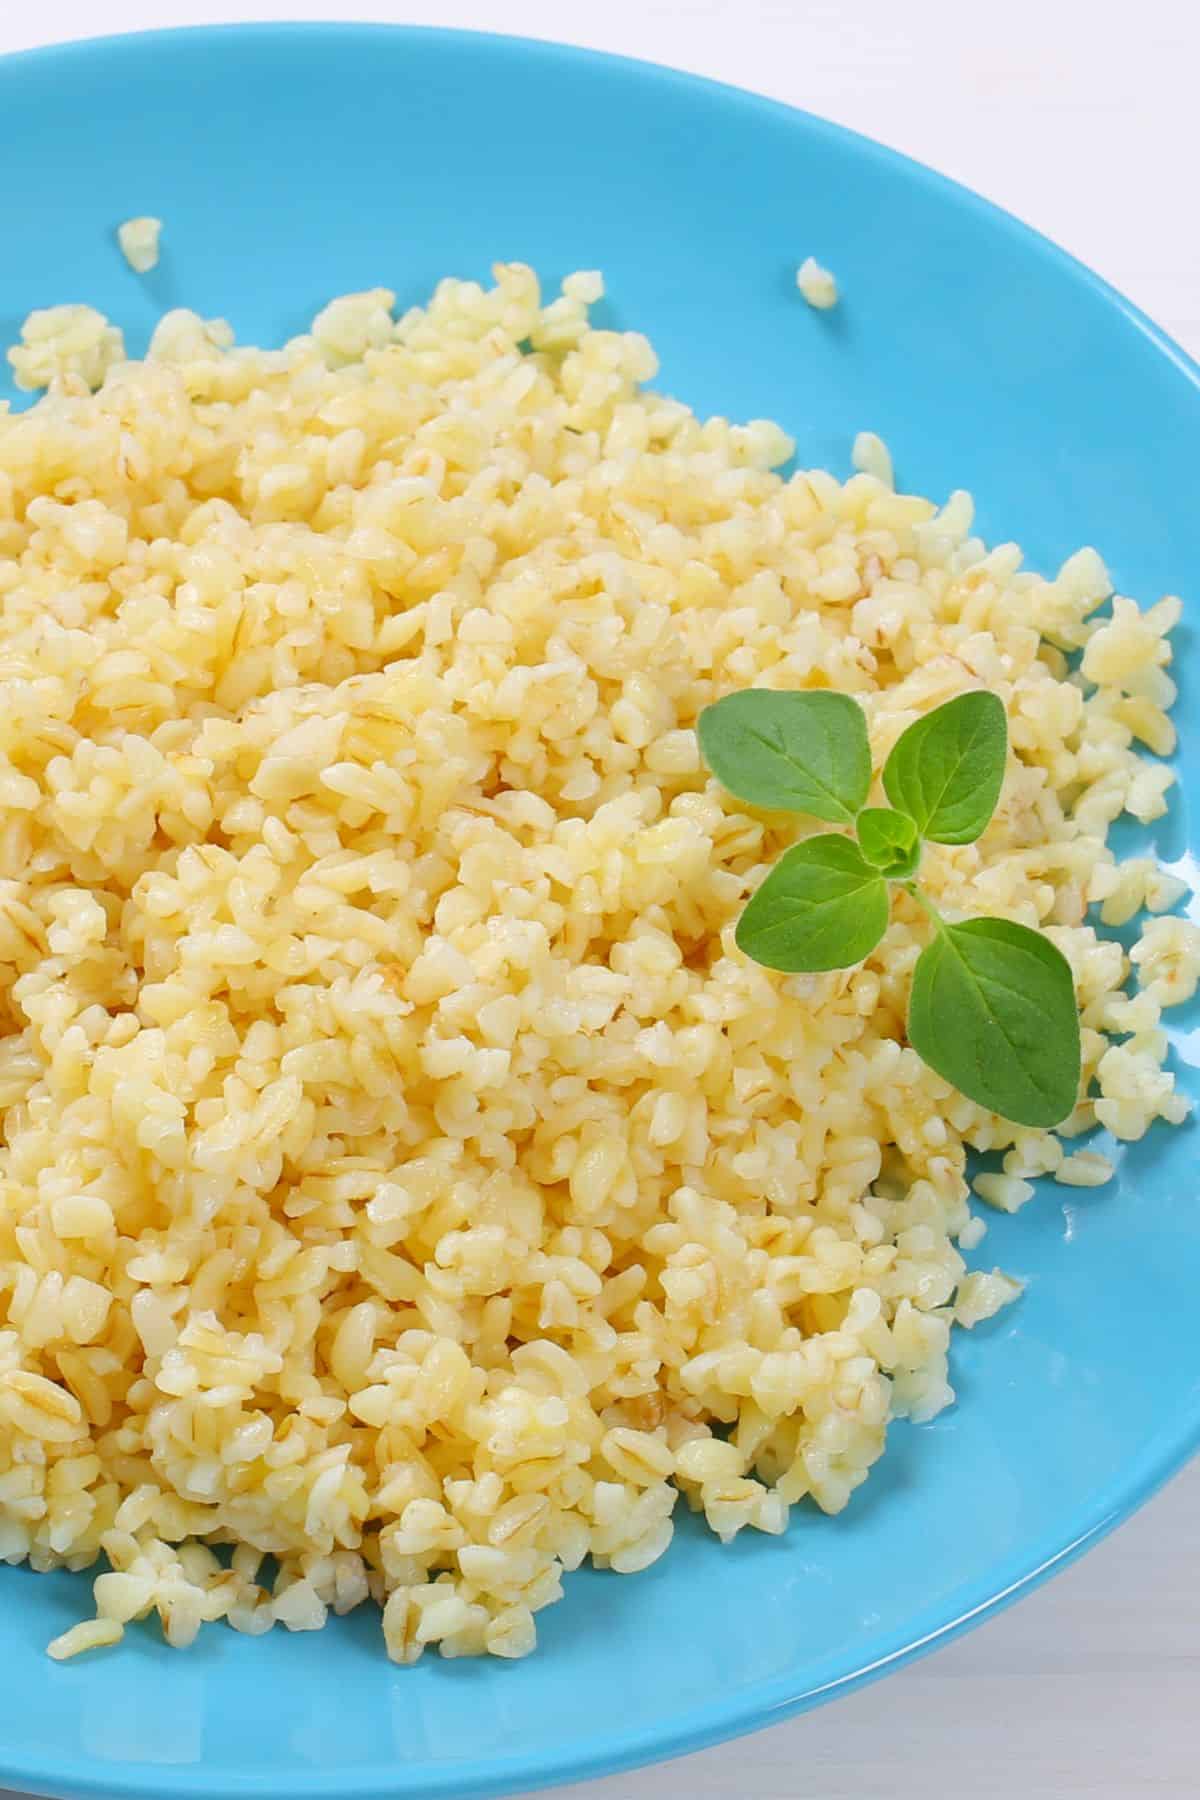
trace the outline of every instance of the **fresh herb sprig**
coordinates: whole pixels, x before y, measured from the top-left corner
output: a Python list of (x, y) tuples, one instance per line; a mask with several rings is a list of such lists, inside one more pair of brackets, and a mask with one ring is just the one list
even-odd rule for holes
[(755, 807), (796, 812), (854, 831), (811, 835), (787, 850), (745, 906), (735, 932), (739, 949), (766, 967), (790, 973), (828, 971), (858, 964), (878, 945), (889, 925), (892, 886), (898, 884), (922, 905), (934, 929), (913, 970), (907, 1025), (909, 1041), (926, 1063), (969, 1098), (1013, 1122), (1035, 1128), (1058, 1125), (1076, 1106), (1081, 1062), (1079, 1022), (1072, 975), (1064, 956), (1040, 932), (996, 917), (946, 921), (916, 881), (923, 842), (952, 845), (974, 842), (984, 831), (1000, 798), (1007, 753), (1007, 718), (998, 696), (983, 690), (964, 693), (919, 719), (898, 739), (881, 772), (888, 806), (867, 806), (872, 764), (864, 712), (852, 697), (828, 691), (792, 692), (752, 689), (730, 695), (700, 713), (699, 744), (709, 767), (731, 794)]

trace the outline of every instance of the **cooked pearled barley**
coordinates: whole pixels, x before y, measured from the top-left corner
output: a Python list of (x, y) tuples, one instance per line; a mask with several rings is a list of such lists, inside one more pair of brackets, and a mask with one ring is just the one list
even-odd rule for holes
[(1034, 1175), (1096, 1176), (1102, 1159), (982, 1113), (924, 1066), (904, 1041), (904, 1007), (925, 916), (901, 895), (886, 940), (860, 969), (777, 977), (739, 954), (732, 929), (747, 895), (799, 827), (740, 807), (702, 768), (694, 730), (703, 705), (744, 685), (842, 688), (866, 707), (876, 767), (909, 722), (981, 683), (1005, 701), (1013, 753), (998, 813), (978, 845), (928, 849), (921, 877), (940, 906), (1041, 924), (1072, 963), (1083, 1013), (1086, 1087), (1069, 1133), (1101, 1121), (1126, 1138), (1185, 1111), (1164, 1061), (1161, 1008), (1192, 992), (1200, 962), (1194, 928), (1170, 917), (1145, 925), (1131, 959), (1095, 934), (1086, 906), (1174, 903), (1151, 868), (1118, 869), (1103, 840), (1117, 814), (1161, 811), (1171, 774), (1139, 751), (1166, 741), (1172, 602), (1091, 622), (1111, 585), (1094, 551), (1045, 580), (973, 537), (970, 496), (934, 503), (893, 491), (886, 449), (861, 439), (855, 476), (774, 473), (793, 447), (778, 425), (704, 420), (650, 389), (656, 358), (645, 338), (590, 327), (600, 276), (580, 272), (545, 306), (531, 270), (509, 264), (490, 289), (452, 280), (397, 322), (388, 289), (339, 298), (281, 352), (236, 348), (225, 322), (168, 313), (143, 363), (126, 363), (119, 332), (86, 306), (33, 314), (12, 360), (22, 383), (51, 389), (30, 411), (0, 417), (0, 878), (1, 1096), (0, 1557), (41, 1568), (106, 1559), (92, 1621), (55, 1641), (58, 1657), (109, 1642), (151, 1612), (179, 1647), (218, 1618), (247, 1633), (313, 1629), (370, 1597), (390, 1656), (528, 1653), (537, 1615), (585, 1558), (632, 1575), (668, 1549), (680, 1492), (719, 1536), (783, 1530), (791, 1504), (842, 1509), (883, 1451), (890, 1417), (929, 1418), (950, 1401), (949, 1336), (1015, 1297), (1015, 1282), (966, 1270), (957, 1245), (979, 1242), (964, 1170), (972, 1147), (1003, 1158), (975, 1191), (1005, 1212), (1032, 1198)]

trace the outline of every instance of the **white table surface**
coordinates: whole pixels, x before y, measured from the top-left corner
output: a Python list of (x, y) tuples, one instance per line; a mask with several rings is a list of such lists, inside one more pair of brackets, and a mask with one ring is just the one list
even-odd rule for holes
[[(1113, 281), (1196, 355), (1200, 355), (1200, 229), (1195, 182), (1200, 163), (1200, 0), (814, 0), (392, 0), (283, 0), (283, 4), (215, 4), (207, 0), (43, 0), (28, 8), (0, 0), (0, 51), (108, 31), (243, 18), (355, 17), (470, 27), (562, 39), (685, 67), (781, 98), (858, 128), (966, 182), (1040, 228)], [(984, 1800), (1196, 1800), (1200, 1792), (1200, 1462), (1101, 1547), (1032, 1597), (934, 1656), (814, 1714), (676, 1763), (571, 1789), (571, 1800)]]

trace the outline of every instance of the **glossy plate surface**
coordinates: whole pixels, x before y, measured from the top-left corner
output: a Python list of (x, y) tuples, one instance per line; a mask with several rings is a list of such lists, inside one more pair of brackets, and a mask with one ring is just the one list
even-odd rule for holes
[[(1200, 566), (1198, 372), (1135, 311), (1049, 244), (966, 192), (868, 142), (774, 104), (647, 66), (516, 41), (377, 27), (214, 29), (102, 42), (0, 61), (0, 155), (6, 168), (0, 322), (7, 344), (29, 307), (84, 299), (111, 313), (138, 352), (161, 309), (180, 303), (231, 319), (243, 341), (274, 342), (301, 329), (331, 294), (384, 283), (409, 305), (446, 272), (484, 276), (495, 258), (528, 260), (550, 281), (579, 266), (606, 271), (609, 320), (647, 331), (662, 355), (661, 384), (703, 411), (778, 418), (798, 437), (800, 461), (846, 470), (852, 433), (869, 426), (893, 446), (902, 483), (935, 496), (970, 487), (985, 536), (1018, 539), (1042, 568), (1088, 540), (1100, 546), (1123, 589), (1145, 599), (1188, 588)], [(977, 1258), (1028, 1278), (1028, 1297), (994, 1326), (958, 1336), (953, 1371), (961, 1405), (929, 1427), (896, 1429), (887, 1459), (840, 1520), (800, 1510), (785, 1540), (746, 1536), (726, 1550), (685, 1521), (667, 1558), (637, 1579), (582, 1572), (541, 1622), (541, 1653), (518, 1665), (439, 1661), (396, 1670), (383, 1659), (377, 1616), (367, 1611), (320, 1634), (247, 1639), (212, 1629), (185, 1655), (139, 1628), (120, 1653), (59, 1668), (41, 1648), (85, 1608), (86, 1578), (0, 1569), (0, 1785), (73, 1796), (444, 1797), (510, 1793), (702, 1746), (823, 1698), (944, 1638), (1071, 1556), (1139, 1504), (1200, 1439), (1200, 1228), (1194, 1131), (1158, 1131), (1123, 1155), (1119, 1182), (1097, 1194), (1051, 1188), (1017, 1218), (996, 1220)], [(166, 220), (162, 265), (140, 280), (118, 258), (112, 228), (140, 212)], [(1182, 792), (1200, 792), (1200, 734), (1187, 734), (1197, 687), (1194, 635), (1181, 632)], [(798, 299), (793, 271), (809, 252), (837, 271), (844, 304), (818, 315)], [(1196, 844), (1180, 797), (1145, 842), (1176, 863)], [(1195, 1090), (1196, 1019), (1178, 1015), (1177, 1067)]]

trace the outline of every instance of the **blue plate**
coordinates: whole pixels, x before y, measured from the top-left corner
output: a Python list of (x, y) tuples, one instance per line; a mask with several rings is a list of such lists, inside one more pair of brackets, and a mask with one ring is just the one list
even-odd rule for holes
[[(1198, 371), (1143, 318), (1069, 258), (981, 200), (871, 143), (761, 99), (647, 66), (520, 41), (412, 30), (329, 26), (203, 30), (85, 44), (0, 62), (0, 148), (6, 168), (0, 318), (8, 342), (29, 307), (85, 299), (121, 320), (136, 351), (166, 305), (229, 316), (243, 340), (280, 341), (332, 294), (382, 282), (414, 302), (445, 272), (484, 276), (493, 259), (524, 258), (552, 280), (579, 266), (606, 270), (612, 319), (647, 331), (662, 353), (664, 385), (702, 411), (778, 418), (798, 436), (800, 459), (846, 469), (853, 431), (874, 428), (894, 446), (903, 482), (931, 495), (969, 486), (987, 536), (1017, 538), (1044, 567), (1088, 540), (1102, 548), (1124, 590), (1149, 599), (1190, 583), (1200, 563), (1194, 456), (1200, 433)], [(186, 1655), (167, 1650), (150, 1627), (132, 1632), (120, 1653), (56, 1667), (42, 1649), (87, 1603), (87, 1578), (0, 1569), (0, 1783), (61, 1795), (443, 1797), (509, 1793), (694, 1749), (813, 1704), (942, 1641), (1059, 1567), (1123, 1518), (1184, 1460), (1200, 1438), (1200, 1226), (1193, 1134), (1160, 1130), (1124, 1154), (1119, 1183), (1093, 1194), (1051, 1188), (1017, 1218), (995, 1220), (982, 1254), (1029, 1279), (1028, 1297), (999, 1323), (957, 1340), (953, 1373), (961, 1405), (929, 1427), (896, 1429), (886, 1460), (843, 1517), (799, 1511), (785, 1540), (746, 1536), (727, 1549), (685, 1524), (667, 1558), (636, 1579), (582, 1571), (540, 1621), (541, 1650), (523, 1664), (440, 1662), (399, 1670), (384, 1660), (377, 1617), (367, 1611), (320, 1634), (251, 1640), (214, 1628)], [(128, 272), (112, 243), (114, 224), (134, 212), (163, 216), (165, 258), (147, 280)], [(833, 314), (813, 313), (796, 296), (795, 265), (810, 251), (837, 271), (845, 300)], [(1179, 798), (1151, 845), (1174, 862), (1196, 841)], [(1175, 1040), (1182, 1081), (1197, 1088), (1187, 1017)], [(1194, 690), (1195, 649), (1183, 633), (1184, 719)], [(1199, 778), (1195, 741), (1182, 752), (1184, 795)]]

